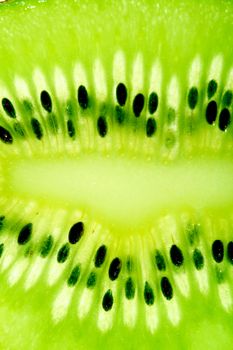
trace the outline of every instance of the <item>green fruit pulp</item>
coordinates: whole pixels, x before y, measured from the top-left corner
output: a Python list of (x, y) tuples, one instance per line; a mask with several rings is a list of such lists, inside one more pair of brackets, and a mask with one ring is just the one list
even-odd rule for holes
[[(225, 121), (226, 113), (232, 113), (233, 68), (232, 64), (233, 30), (233, 3), (229, 1), (117, 1), (33, 0), (23, 1), (6, 1), (0, 7), (0, 126), (9, 132), (12, 140), (1, 134), (0, 161), (0, 214), (0, 243), (1, 251), (0, 270), (0, 349), (7, 349), (220, 349), (232, 348), (233, 313), (232, 262), (226, 245), (232, 240), (233, 219), (232, 214), (232, 120)], [(67, 236), (71, 226), (79, 220), (85, 223), (85, 232), (77, 246), (68, 242)], [(109, 279), (109, 265), (116, 256), (122, 259), (122, 270), (115, 280)], [(93, 264), (97, 248), (104, 244), (108, 247), (106, 260), (101, 268)], [(182, 249), (185, 264), (172, 264), (170, 249), (175, 243)], [(215, 240), (223, 241), (225, 256), (220, 262), (210, 248)], [(115, 91), (119, 83), (124, 83), (127, 89), (127, 101), (120, 107)], [(84, 108), (78, 101), (77, 94), (79, 86), (85, 86), (89, 95), (88, 105)], [(210, 101), (216, 101), (219, 111), (212, 123), (206, 116), (206, 111)], [(22, 244), (18, 236), (25, 224), (32, 224), (32, 236)], [(136, 94), (143, 94), (145, 101), (142, 111), (137, 116), (133, 107)], [(154, 256), (157, 249), (165, 256), (166, 269), (156, 269)], [(172, 293), (160, 291), (164, 276), (172, 283)], [(150, 94), (155, 92), (159, 98), (155, 112), (150, 110)], [(41, 101), (41, 91), (49, 92), (52, 102), (46, 108)], [(109, 289), (113, 296), (113, 306), (103, 308), (104, 298)], [(72, 287), (71, 271), (76, 271), (81, 266), (80, 280)], [(14, 112), (3, 107), (6, 97), (14, 105)], [(63, 246), (70, 252), (67, 261), (61, 253)], [(135, 284), (135, 295), (129, 287), (129, 275)], [(51, 242), (51, 253), (45, 259), (45, 251)], [(100, 117), (105, 118), (104, 128), (99, 127)], [(129, 268), (128, 255), (133, 259), (133, 269)], [(155, 131), (148, 122), (149, 118), (156, 124)], [(199, 252), (205, 257), (202, 261)], [(152, 298), (149, 286), (154, 293)]]
[(53, 159), (53, 158), (25, 160), (13, 160), (11, 165), (8, 159), (5, 169), (5, 187), (9, 186), (10, 196), (18, 195), (28, 201), (32, 198), (41, 202), (42, 206), (50, 205), (60, 207), (64, 207), (68, 210), (77, 207), (93, 216), (112, 230), (116, 234), (124, 236), (126, 231), (131, 234), (135, 232), (143, 234), (153, 226), (156, 219), (166, 213), (172, 212), (178, 214), (188, 208), (200, 211), (210, 208), (219, 212), (232, 205), (233, 189), (232, 177), (233, 165), (230, 159), (213, 160), (207, 159), (182, 160), (167, 165), (159, 164), (158, 160), (129, 159), (125, 157), (105, 157), (95, 154), (89, 155), (81, 155), (77, 158)]

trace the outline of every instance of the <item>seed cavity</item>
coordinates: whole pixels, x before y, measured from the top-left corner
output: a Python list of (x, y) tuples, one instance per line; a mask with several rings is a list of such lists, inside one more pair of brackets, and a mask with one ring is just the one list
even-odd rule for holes
[(116, 90), (116, 94), (117, 102), (118, 102), (120, 106), (124, 106), (126, 102), (127, 98), (127, 91), (126, 87), (123, 83), (119, 83), (117, 86)]
[(153, 92), (149, 95), (148, 108), (148, 110), (150, 114), (154, 114), (156, 111), (158, 107), (158, 97), (157, 93)]
[(53, 134), (56, 134), (58, 130), (58, 124), (57, 119), (54, 113), (50, 113), (52, 114), (49, 114), (47, 119), (48, 121), (49, 126)]
[(184, 261), (183, 255), (181, 250), (178, 246), (174, 245), (173, 244), (170, 250), (170, 257), (172, 262), (175, 266), (180, 267), (183, 263), (183, 259)]
[(124, 109), (119, 106), (116, 106), (115, 110), (116, 118), (117, 122), (120, 124), (122, 124), (124, 122), (125, 118), (125, 113)]
[(50, 252), (52, 248), (54, 241), (53, 237), (51, 236), (53, 235), (49, 235), (49, 236), (45, 238), (45, 239), (42, 243), (40, 249), (40, 255), (42, 258), (46, 258)]
[(212, 245), (212, 253), (214, 260), (218, 263), (222, 262), (224, 255), (224, 248), (223, 244), (221, 240), (215, 240)]
[(68, 101), (66, 105), (66, 108), (65, 108), (67, 115), (71, 117), (74, 113), (72, 101)]
[(209, 81), (207, 89), (207, 93), (208, 99), (212, 98), (216, 92), (217, 90), (217, 86), (218, 88), (217, 82), (213, 79)]
[(11, 118), (16, 118), (16, 113), (13, 105), (9, 99), (5, 98), (3, 98), (2, 101), (2, 106), (7, 115)]
[(105, 137), (107, 133), (108, 129), (106, 118), (102, 116), (100, 116), (97, 121), (97, 128), (98, 132), (101, 137)]
[(67, 259), (69, 255), (70, 249), (69, 245), (70, 244), (66, 243), (59, 249), (57, 256), (57, 259), (58, 263), (64, 263)]
[(198, 91), (196, 87), (192, 87), (189, 91), (188, 96), (188, 104), (190, 108), (190, 109), (194, 110), (196, 106), (198, 101)]
[(166, 266), (164, 258), (162, 254), (157, 250), (155, 254), (155, 263), (159, 271), (164, 271), (166, 270)]
[(215, 272), (216, 274), (217, 283), (220, 284), (224, 282), (225, 276), (225, 275), (224, 271), (220, 269), (216, 266)]
[(107, 247), (104, 245), (103, 245), (99, 247), (97, 251), (94, 259), (94, 263), (96, 268), (100, 268), (103, 264), (105, 260), (107, 251)]
[(227, 256), (229, 261), (233, 266), (233, 242), (231, 241), (230, 241), (227, 246)]
[(84, 233), (84, 225), (82, 221), (75, 223), (70, 229), (68, 237), (68, 239), (71, 244), (75, 244), (80, 240)]
[(150, 306), (154, 304), (154, 294), (153, 290), (148, 282), (146, 280), (144, 288), (144, 299), (146, 303), (146, 304)]
[(23, 127), (22, 126), (19, 122), (15, 122), (14, 125), (14, 130), (20, 137), (24, 137), (25, 136), (25, 132)]
[(67, 129), (69, 137), (74, 138), (75, 134), (75, 130), (74, 126), (73, 121), (69, 119), (67, 122)]
[(191, 245), (195, 245), (193, 244), (198, 240), (199, 232), (199, 226), (196, 224), (189, 223), (187, 226), (187, 233), (188, 239)]
[(223, 131), (225, 131), (230, 124), (230, 120), (231, 118), (229, 110), (226, 108), (224, 108), (221, 112), (219, 118), (219, 129)]
[(176, 116), (176, 112), (174, 108), (173, 107), (169, 107), (168, 109), (167, 118), (168, 124), (170, 124), (174, 123)]
[(79, 279), (81, 271), (81, 266), (79, 265), (81, 264), (77, 265), (73, 268), (67, 281), (68, 286), (72, 287), (75, 286)]
[(117, 257), (113, 259), (110, 265), (109, 270), (109, 278), (113, 281), (117, 279), (119, 274), (121, 270), (122, 264), (121, 260)]
[(204, 266), (204, 258), (200, 250), (196, 248), (193, 252), (193, 261), (195, 266), (197, 270), (201, 270)]
[(140, 93), (136, 95), (133, 102), (133, 110), (135, 117), (139, 117), (143, 109), (144, 105), (144, 95)]
[(12, 144), (13, 142), (13, 138), (10, 132), (4, 128), (5, 127), (0, 126), (0, 137), (1, 141), (2, 141), (7, 144)]
[(113, 303), (114, 302), (113, 298), (112, 291), (109, 289), (104, 295), (102, 302), (102, 306), (103, 308), (106, 312), (112, 309)]
[(43, 131), (41, 126), (38, 120), (34, 118), (33, 119), (32, 117), (31, 122), (32, 129), (34, 133), (38, 140), (42, 139), (43, 135)]
[(161, 282), (161, 290), (164, 296), (167, 300), (171, 300), (173, 296), (173, 291), (172, 286), (168, 278), (166, 277), (162, 277)]
[(133, 261), (131, 257), (129, 256), (126, 261), (126, 266), (128, 273), (131, 273), (133, 270)]
[(215, 122), (217, 115), (217, 105), (216, 101), (212, 101), (208, 103), (206, 110), (206, 118), (207, 122), (211, 125)]
[(86, 89), (85, 86), (81, 85), (80, 85), (78, 89), (77, 98), (78, 96), (78, 102), (81, 108), (83, 109), (87, 109), (88, 105), (88, 94)]
[(154, 134), (156, 130), (156, 122), (154, 118), (151, 117), (147, 119), (146, 127), (146, 131), (147, 137), (152, 137)]
[(125, 295), (128, 300), (130, 300), (134, 298), (135, 294), (135, 285), (132, 278), (130, 277), (129, 277), (126, 282), (125, 285)]
[(43, 90), (41, 93), (40, 98), (41, 104), (44, 109), (48, 112), (51, 113), (52, 111), (52, 102), (51, 98), (49, 94), (46, 90)]
[(33, 110), (33, 106), (31, 102), (28, 100), (23, 100), (22, 103), (24, 109), (27, 113), (31, 115)]
[(227, 90), (224, 94), (222, 100), (222, 104), (226, 107), (230, 107), (231, 103), (232, 103), (232, 99), (233, 95), (231, 90)]
[(18, 244), (20, 245), (24, 245), (30, 240), (32, 232), (32, 227), (33, 227), (32, 223), (29, 223), (23, 227), (20, 232), (18, 236)]
[(89, 276), (88, 277), (86, 287), (87, 285), (87, 288), (91, 289), (95, 287), (97, 279), (97, 276), (95, 272), (91, 272)]

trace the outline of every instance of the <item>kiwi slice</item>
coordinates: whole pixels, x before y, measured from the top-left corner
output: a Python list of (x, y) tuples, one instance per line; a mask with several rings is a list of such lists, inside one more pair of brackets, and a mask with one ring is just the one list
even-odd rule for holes
[(0, 279), (0, 349), (231, 349), (233, 339), (233, 215), (233, 135), (232, 122), (233, 80), (233, 5), (231, 1), (203, 0), (139, 1), (11, 0), (0, 3)]

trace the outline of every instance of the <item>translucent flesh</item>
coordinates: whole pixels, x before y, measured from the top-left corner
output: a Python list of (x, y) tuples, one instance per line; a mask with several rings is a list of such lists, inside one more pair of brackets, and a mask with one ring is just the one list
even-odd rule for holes
[[(0, 125), (11, 132), (14, 144), (0, 144), (0, 212), (5, 218), (0, 238), (5, 247), (0, 262), (0, 348), (5, 349), (169, 349), (229, 349), (232, 345), (233, 310), (232, 265), (227, 258), (226, 247), (232, 239), (232, 166), (232, 122), (225, 132), (218, 128), (219, 112), (214, 125), (208, 125), (205, 115), (208, 102), (207, 87), (211, 79), (217, 80), (218, 88), (213, 98), (221, 111), (225, 91), (233, 89), (232, 57), (233, 37), (233, 4), (229, 1), (146, 1), (118, 1), (30, 0), (26, 2), (16, 0), (0, 4), (0, 99), (7, 98), (14, 104), (17, 118), (9, 118), (1, 105)], [(72, 245), (68, 261), (61, 265), (57, 260), (58, 249), (66, 242), (70, 226), (80, 219), (85, 223), (85, 233), (78, 247)], [(146, 136), (146, 121), (150, 116), (148, 110), (148, 95), (155, 90), (159, 97), (159, 108), (153, 115), (157, 123), (156, 133), (150, 138)], [(116, 123), (116, 85), (124, 81), (128, 92), (124, 124)], [(135, 265), (132, 276), (136, 282), (136, 297), (132, 300), (125, 300), (125, 282), (129, 275), (126, 265), (128, 255), (132, 256)], [(33, 239), (27, 244), (20, 247), (17, 241), (19, 230), (29, 222), (33, 223)], [(117, 255), (123, 260), (123, 268), (117, 280), (111, 282), (108, 276), (109, 264)], [(218, 264), (213, 259), (211, 245), (215, 239), (223, 240), (225, 251), (224, 260)], [(103, 269), (96, 269), (93, 263), (96, 250), (103, 243), (109, 248)], [(180, 268), (172, 264), (169, 253), (172, 244), (178, 244), (184, 255), (184, 265)], [(84, 111), (77, 102), (77, 89), (81, 84), (87, 87), (91, 105)], [(53, 235), (55, 243), (50, 255), (45, 260), (38, 254), (42, 242), (49, 234)], [(137, 93), (142, 93), (147, 100), (139, 119), (132, 112), (133, 99)], [(168, 301), (161, 292), (160, 280), (167, 275), (173, 286), (174, 298)], [(81, 263), (82, 271), (79, 282), (72, 289), (67, 283), (71, 270), (77, 263)], [(151, 282), (156, 300), (152, 306), (146, 305), (143, 290), (145, 281)], [(44, 90), (49, 91), (52, 101), (53, 117), (41, 106), (40, 93)], [(110, 287), (114, 297), (113, 309), (105, 313), (102, 306), (103, 295)], [(196, 270), (193, 261), (193, 252), (196, 247), (203, 252), (205, 265), (202, 271)], [(108, 134), (102, 139), (97, 131), (97, 120), (100, 115), (107, 116)], [(157, 271), (154, 258), (156, 248), (164, 254), (167, 267), (166, 271)], [(189, 89), (196, 86), (199, 93), (197, 106), (191, 110), (187, 104)], [(41, 124), (43, 136), (39, 141), (32, 129), (31, 118), (36, 118)], [(97, 275), (97, 283), (94, 289), (87, 289), (87, 278), (92, 269)], [(72, 119), (76, 132), (74, 139), (68, 135), (66, 121)], [(20, 138), (14, 127), (16, 120), (24, 128), (25, 136)], [(58, 124), (58, 131), (54, 132), (51, 120)], [(25, 100), (30, 102), (34, 108), (25, 108)]]
[(83, 211), (87, 210), (88, 214), (107, 226), (116, 234), (124, 236), (126, 231), (131, 234), (135, 231), (142, 234), (150, 230), (156, 218), (168, 212), (178, 213), (189, 207), (195, 210), (200, 211), (209, 208), (220, 210), (232, 205), (233, 191), (233, 183), (232, 179), (233, 167), (231, 159), (195, 159), (191, 161), (183, 160), (167, 165), (154, 161), (146, 161), (139, 158), (130, 160), (124, 157), (103, 157), (94, 153), (90, 155), (82, 155), (78, 158), (64, 159), (43, 159), (21, 160), (15, 160), (3, 167), (6, 171), (3, 186), (4, 188), (8, 186), (12, 196), (16, 195), (24, 198), (28, 201), (34, 199), (41, 202), (41, 205), (50, 205), (60, 207), (64, 207), (68, 210), (76, 207)]

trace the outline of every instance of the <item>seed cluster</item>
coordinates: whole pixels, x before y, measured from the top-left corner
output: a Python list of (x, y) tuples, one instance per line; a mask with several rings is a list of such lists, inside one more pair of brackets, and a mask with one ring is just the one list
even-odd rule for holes
[[(208, 82), (206, 93), (207, 99), (205, 110), (205, 116), (207, 123), (211, 125), (215, 124), (218, 118), (218, 126), (221, 131), (226, 131), (231, 123), (231, 114), (230, 110), (233, 97), (232, 91), (228, 89), (223, 94), (221, 101), (221, 107), (220, 111), (217, 101), (218, 97), (218, 83), (213, 79)], [(136, 119), (140, 117), (147, 103), (147, 112), (150, 114), (145, 123), (145, 135), (150, 139), (156, 132), (158, 123), (154, 116), (158, 109), (159, 103), (159, 98), (157, 92), (153, 91), (146, 97), (141, 91), (135, 95), (132, 100), (131, 110)], [(120, 82), (116, 87), (115, 93), (117, 104), (114, 112), (116, 120), (119, 124), (123, 124), (128, 113), (128, 108), (126, 111), (126, 105), (129, 99), (129, 95), (128, 90), (124, 83)], [(50, 125), (52, 133), (58, 133), (58, 124), (53, 109), (53, 104), (52, 99), (48, 91), (42, 90), (40, 96), (40, 102), (42, 107), (48, 114), (47, 120)], [(41, 140), (44, 136), (44, 130), (39, 120), (35, 116), (33, 105), (30, 101), (24, 100), (22, 102), (25, 112), (30, 119), (31, 129), (37, 140)], [(25, 138), (25, 131), (20, 122), (16, 120), (17, 116), (16, 110), (11, 100), (5, 97), (2, 100), (2, 107), (8, 117), (14, 120), (13, 129), (16, 134), (21, 138)], [(94, 103), (90, 98), (87, 90), (84, 85), (80, 85), (77, 90), (77, 100), (78, 104), (83, 111), (93, 107)], [(75, 139), (77, 132), (73, 119), (71, 118), (74, 113), (74, 105), (75, 101), (69, 102), (68, 100), (65, 112), (69, 118), (66, 122), (67, 134), (70, 138)], [(97, 117), (96, 124), (96, 129), (99, 136), (103, 138), (107, 136), (109, 129), (107, 113), (103, 112)], [(192, 86), (187, 93), (187, 104), (192, 112), (197, 108), (200, 94), (196, 86)], [(0, 140), (7, 144), (12, 144), (14, 139), (12, 132), (3, 125), (0, 128)], [(168, 120), (171, 115), (168, 112)]]
[[(57, 262), (61, 264), (65, 263), (68, 259), (71, 252), (71, 247), (80, 241), (85, 231), (84, 223), (81, 221), (72, 224), (68, 233), (68, 241), (60, 246), (56, 254)], [(163, 296), (166, 300), (171, 300), (174, 296), (174, 290), (170, 278), (163, 273), (167, 270), (168, 262), (160, 250), (156, 249), (154, 256), (154, 264), (158, 271), (162, 274), (160, 278), (160, 289)], [(98, 276), (97, 272), (104, 264), (106, 260), (108, 249), (106, 245), (102, 244), (96, 250), (93, 260), (93, 268), (89, 273), (86, 280), (86, 288), (91, 289), (95, 288), (98, 280)], [(126, 266), (127, 276), (124, 283), (125, 298), (129, 300), (134, 299), (137, 291), (137, 286), (133, 274), (133, 262), (131, 257), (128, 257), (125, 262)], [(180, 269), (185, 261), (183, 253), (181, 249), (177, 244), (172, 244), (169, 250), (169, 254), (170, 260), (174, 267)], [(114, 282), (119, 278), (123, 265), (122, 259), (115, 257), (109, 262), (108, 273), (109, 280)], [(212, 253), (213, 261), (219, 264), (224, 260), (224, 243), (217, 238), (212, 244), (210, 248)], [(17, 239), (19, 246), (23, 246), (27, 244), (32, 237), (33, 229), (33, 223), (28, 223), (20, 229)], [(150, 281), (146, 280), (144, 283), (143, 296), (146, 305), (149, 306), (153, 305), (156, 299), (156, 293)], [(83, 266), (79, 263), (73, 266), (67, 279), (67, 285), (72, 288), (77, 284), (80, 278)], [(39, 249), (39, 253), (42, 258), (46, 258), (52, 250), (54, 243), (54, 239), (52, 235), (48, 235), (41, 243)], [(191, 256), (195, 269), (198, 271), (204, 269), (204, 257), (200, 249), (195, 248)], [(104, 294), (102, 300), (102, 306), (105, 311), (111, 310), (114, 303), (114, 298), (112, 289), (107, 289)], [(226, 250), (227, 260), (233, 265), (233, 243), (231, 240), (227, 245)], [(191, 246), (194, 244), (197, 234), (194, 227), (191, 234), (191, 229), (189, 233)], [(220, 284), (224, 277), (221, 270), (216, 269), (216, 278)], [(5, 216), (0, 216), (0, 222), (1, 230), (4, 226)], [(4, 252), (4, 244), (0, 242), (0, 258)]]

